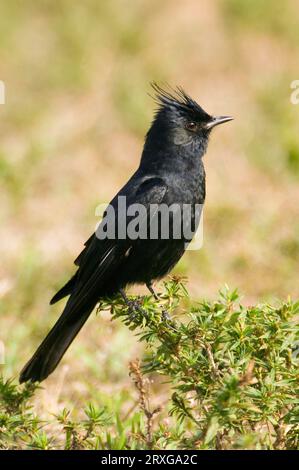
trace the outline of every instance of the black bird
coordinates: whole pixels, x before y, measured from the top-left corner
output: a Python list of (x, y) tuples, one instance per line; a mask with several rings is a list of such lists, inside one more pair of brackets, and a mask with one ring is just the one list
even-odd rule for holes
[[(53, 304), (66, 296), (70, 296), (60, 317), (20, 374), (20, 383), (28, 381), (40, 382), (52, 373), (100, 299), (120, 292), (126, 301), (130, 305), (123, 289), (130, 284), (145, 283), (153, 294), (152, 282), (165, 276), (181, 258), (190, 239), (182, 235), (180, 239), (171, 237), (163, 239), (160, 228), (156, 239), (140, 239), (99, 237), (97, 231), (88, 239), (83, 250), (74, 262), (78, 267), (76, 273), (49, 302)], [(164, 90), (154, 83), (155, 97), (158, 107), (151, 126), (147, 134), (139, 168), (110, 203), (117, 213), (118, 196), (126, 196), (126, 207), (138, 203), (143, 205), (146, 210), (145, 222), (151, 224), (154, 217), (150, 210), (150, 205), (188, 205), (192, 207), (191, 225), (195, 223), (195, 206), (205, 202), (205, 173), (202, 158), (206, 151), (211, 130), (216, 126), (233, 118), (226, 116), (213, 117), (206, 112), (189, 96), (180, 88), (173, 90)], [(169, 217), (170, 234), (174, 219)], [(100, 226), (101, 231), (106, 223), (104, 218)]]

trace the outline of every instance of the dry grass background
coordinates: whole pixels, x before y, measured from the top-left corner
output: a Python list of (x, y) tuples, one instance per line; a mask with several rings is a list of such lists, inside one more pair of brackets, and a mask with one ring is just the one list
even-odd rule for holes
[[(72, 262), (96, 224), (95, 209), (98, 204), (110, 199), (138, 165), (144, 135), (151, 120), (154, 104), (147, 94), (150, 80), (181, 85), (211, 113), (234, 115), (235, 122), (215, 131), (205, 161), (207, 173), (207, 197), (204, 222), (204, 246), (200, 251), (187, 253), (176, 269), (177, 273), (188, 275), (190, 291), (194, 297), (213, 297), (224, 283), (240, 289), (247, 303), (276, 298), (298, 297), (299, 227), (299, 146), (298, 129), (299, 107), (290, 104), (290, 82), (299, 78), (299, 1), (289, 0), (282, 3), (264, 0), (169, 1), (121, 0), (104, 1), (88, 0), (84, 2), (64, 0), (55, 3), (45, 0), (23, 2), (13, 0), (0, 5), (0, 79), (6, 83), (6, 104), (0, 107), (1, 251), (0, 282), (1, 310), (0, 323), (1, 339), (6, 346), (5, 376), (15, 375), (56, 318), (62, 306), (48, 307), (48, 300), (73, 271)], [(36, 407), (42, 417), (65, 406), (77, 407), (91, 398), (114, 408), (130, 409), (135, 399), (126, 364), (140, 353), (137, 339), (122, 325), (113, 321), (105, 313), (98, 318), (93, 317), (64, 359), (63, 364), (47, 381), (46, 388), (38, 393)], [(158, 382), (153, 384), (155, 400), (163, 402), (163, 388)]]

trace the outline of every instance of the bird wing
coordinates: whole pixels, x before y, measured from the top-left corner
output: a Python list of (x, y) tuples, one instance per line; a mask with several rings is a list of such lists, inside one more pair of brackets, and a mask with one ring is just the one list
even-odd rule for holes
[[(86, 241), (84, 249), (75, 261), (79, 267), (73, 293), (70, 299), (71, 303), (75, 302), (77, 307), (77, 303), (83, 304), (89, 299), (97, 295), (101, 286), (117, 269), (125, 258), (127, 250), (134, 245), (135, 240), (127, 239), (98, 239), (95, 233)], [(114, 198), (111, 204), (115, 209), (115, 216), (117, 219), (117, 197), (120, 195), (126, 195), (126, 206), (133, 204), (143, 204), (146, 209), (146, 216), (139, 223), (150, 223), (150, 218), (155, 215), (149, 209), (151, 204), (158, 204), (162, 203), (167, 192), (168, 187), (166, 183), (162, 178), (155, 177), (151, 177), (142, 180), (140, 184), (134, 186), (134, 190), (127, 195), (129, 188), (124, 187), (122, 191)], [(105, 223), (103, 219), (101, 224)]]

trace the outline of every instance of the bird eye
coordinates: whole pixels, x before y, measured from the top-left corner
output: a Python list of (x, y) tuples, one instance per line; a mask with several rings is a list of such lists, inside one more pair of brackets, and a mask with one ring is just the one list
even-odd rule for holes
[(186, 125), (186, 129), (190, 131), (195, 131), (197, 128), (197, 124), (195, 122), (191, 121), (189, 122), (187, 122)]

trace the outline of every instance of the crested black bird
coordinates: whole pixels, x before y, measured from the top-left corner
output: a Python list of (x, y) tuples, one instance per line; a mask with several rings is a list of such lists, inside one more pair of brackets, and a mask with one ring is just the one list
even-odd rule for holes
[[(101, 298), (121, 292), (125, 299), (124, 288), (131, 284), (144, 282), (153, 293), (152, 282), (165, 276), (181, 258), (190, 239), (182, 234), (181, 238), (173, 237), (162, 237), (160, 229), (156, 238), (105, 237), (99, 236), (97, 231), (87, 241), (83, 250), (74, 262), (78, 268), (75, 274), (57, 293), (50, 302), (52, 304), (69, 295), (69, 297), (61, 316), (21, 372), (20, 382), (30, 381), (35, 382), (44, 380), (55, 368)], [(129, 180), (110, 203), (117, 216), (119, 196), (126, 196), (126, 208), (136, 203), (146, 208), (144, 221), (150, 226), (154, 218), (150, 209), (152, 205), (169, 207), (176, 203), (179, 208), (186, 204), (192, 208), (191, 224), (196, 226), (194, 208), (205, 202), (205, 172), (202, 158), (206, 151), (211, 130), (216, 126), (233, 118), (226, 116), (211, 116), (180, 88), (168, 91), (154, 84), (155, 98), (158, 104), (158, 108), (151, 126), (147, 133), (139, 167)], [(170, 217), (168, 222), (171, 234), (174, 219)], [(105, 216), (99, 228), (104, 228)]]

